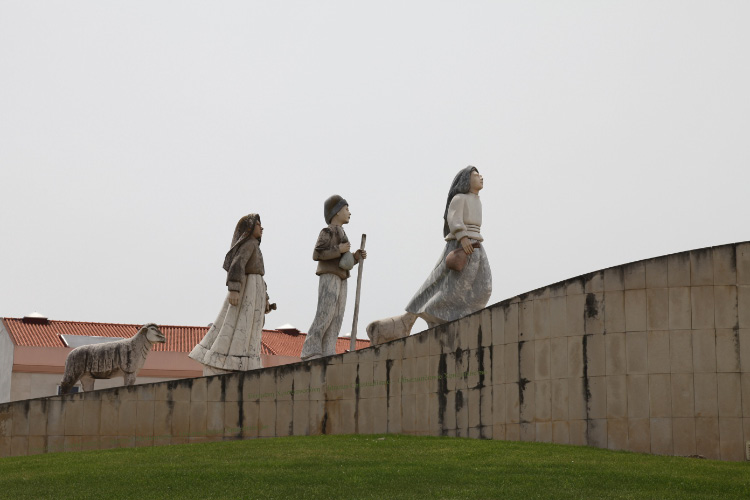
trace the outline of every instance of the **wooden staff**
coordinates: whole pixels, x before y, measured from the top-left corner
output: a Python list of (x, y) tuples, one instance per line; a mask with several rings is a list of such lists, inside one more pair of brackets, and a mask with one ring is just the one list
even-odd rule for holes
[[(356, 351), (356, 344), (357, 328), (360, 298), (362, 271), (364, 260), (360, 253), (360, 258), (358, 270), (356, 294), (352, 328), (351, 331), (350, 352)], [(366, 240), (366, 234), (362, 234), (360, 250), (364, 252)]]

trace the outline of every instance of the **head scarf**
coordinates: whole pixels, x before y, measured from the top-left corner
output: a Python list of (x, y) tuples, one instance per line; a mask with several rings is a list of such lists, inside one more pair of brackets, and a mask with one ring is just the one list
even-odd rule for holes
[[(237, 224), (233, 235), (231, 247), (225, 258), (223, 269), (229, 272), (229, 268), (240, 246), (251, 237), (257, 223), (260, 223), (260, 218), (259, 214), (251, 213), (241, 218)], [(259, 244), (260, 242), (260, 238), (258, 238)]]
[(473, 166), (468, 166), (457, 173), (454, 178), (449, 191), (444, 214), (444, 224), (443, 237), (447, 236), (450, 232), (447, 220), (448, 209), (453, 198), (457, 194), (466, 194), (470, 192), (470, 183), (471, 173), (474, 171), (479, 171)]

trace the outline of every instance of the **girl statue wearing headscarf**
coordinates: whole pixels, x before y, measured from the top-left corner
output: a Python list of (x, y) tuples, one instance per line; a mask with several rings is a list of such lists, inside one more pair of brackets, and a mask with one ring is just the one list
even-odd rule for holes
[[(491, 271), (487, 256), (482, 245), (483, 237), (480, 232), (482, 221), (482, 204), (478, 193), (483, 187), (483, 178), (475, 167), (469, 165), (456, 175), (450, 187), (445, 208), (443, 234), (446, 244), (440, 258), (424, 283), (407, 305), (405, 314), (372, 322), (366, 328), (373, 345), (408, 336), (417, 317), (424, 319), (430, 328), (468, 315), (485, 307), (491, 295), (492, 283)], [(458, 267), (454, 264), (456, 260), (462, 261)]]
[(227, 285), (229, 292), (217, 317), (202, 340), (191, 352), (189, 356), (204, 365), (204, 376), (241, 370), (250, 370), (262, 367), (260, 355), (262, 331), (266, 314), (272, 309), (266, 290), (263, 256), (259, 247), (263, 231), (259, 215), (251, 213), (243, 217), (238, 221), (233, 235), (231, 247), (225, 257), (223, 268), (227, 271)]

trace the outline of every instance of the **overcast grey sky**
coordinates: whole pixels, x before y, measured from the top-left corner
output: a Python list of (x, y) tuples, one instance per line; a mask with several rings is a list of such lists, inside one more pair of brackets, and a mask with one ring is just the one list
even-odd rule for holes
[[(368, 236), (359, 327), (362, 338), (368, 321), (400, 313), (441, 255), (444, 199), (454, 174), (468, 164), (476, 165), (485, 178), (483, 234), (494, 277), (492, 303), (573, 276), (652, 256), (750, 239), (747, 193), (750, 182), (750, 1), (728, 1), (354, 1), (0, 1), (0, 316), (17, 317), (36, 310), (55, 320), (203, 325), (213, 322), (226, 292), (221, 266), (237, 219), (248, 212), (260, 212), (266, 230), (262, 245), (269, 293), (280, 309), (267, 316), (266, 328), (291, 323), (306, 332), (315, 313), (318, 285), (311, 251), (323, 223), (322, 204), (334, 192), (349, 200), (352, 216), (346, 232), (356, 245), (364, 231)], [(342, 335), (351, 329), (355, 284), (352, 280)]]

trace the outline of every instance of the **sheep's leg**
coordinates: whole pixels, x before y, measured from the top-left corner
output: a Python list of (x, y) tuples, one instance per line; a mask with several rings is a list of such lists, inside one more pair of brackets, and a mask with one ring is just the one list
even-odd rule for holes
[(80, 379), (82, 387), (84, 392), (90, 392), (94, 390), (95, 380), (94, 378), (87, 374), (85, 374)]
[(60, 394), (68, 394), (72, 388), (78, 380), (78, 379), (71, 375), (70, 376), (66, 373), (60, 383)]
[(135, 384), (136, 378), (136, 374), (134, 373), (124, 373), (123, 375), (124, 385), (127, 386), (131, 386)]

